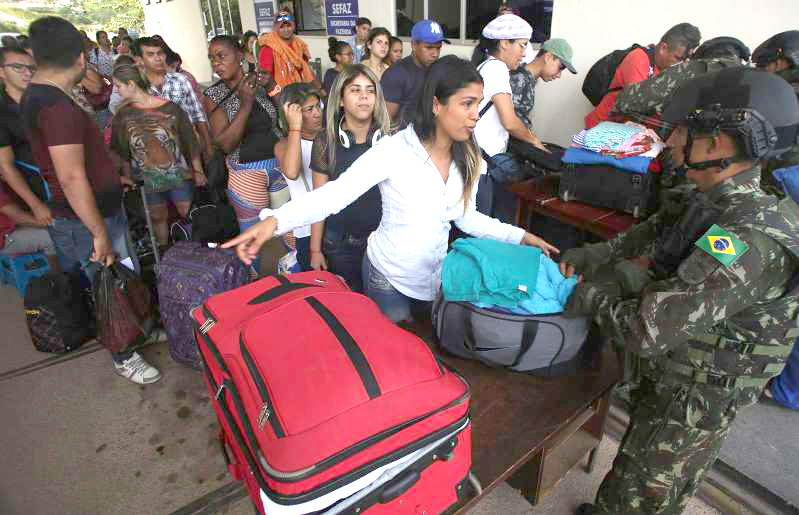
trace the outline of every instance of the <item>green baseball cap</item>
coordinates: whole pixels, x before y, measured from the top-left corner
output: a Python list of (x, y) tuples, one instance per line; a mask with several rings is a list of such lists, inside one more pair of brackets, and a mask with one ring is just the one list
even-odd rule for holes
[(565, 39), (553, 38), (544, 42), (541, 48), (557, 57), (568, 70), (574, 74), (578, 73), (577, 72), (572, 63), (573, 55), (573, 49)]

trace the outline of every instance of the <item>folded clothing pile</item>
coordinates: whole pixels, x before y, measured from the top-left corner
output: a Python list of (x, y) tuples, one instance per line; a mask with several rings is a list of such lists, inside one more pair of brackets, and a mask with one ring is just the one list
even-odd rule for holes
[(575, 278), (566, 278), (560, 273), (558, 265), (537, 248), (475, 238), (462, 238), (454, 241), (452, 250), (444, 260), (442, 274), (442, 288), (444, 296), (450, 302), (470, 302), (478, 307), (494, 309), (510, 313), (524, 315), (531, 314), (538, 315), (562, 312), (577, 283)]
[(654, 158), (662, 151), (665, 146), (659, 136), (652, 130), (642, 125), (631, 122), (623, 123), (609, 122), (605, 121), (590, 129), (581, 131), (572, 138), (572, 147), (615, 157), (620, 159), (638, 156)]

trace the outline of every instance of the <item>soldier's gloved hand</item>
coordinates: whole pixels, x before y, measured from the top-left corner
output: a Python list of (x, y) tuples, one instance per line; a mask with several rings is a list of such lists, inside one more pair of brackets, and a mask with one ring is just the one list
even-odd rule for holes
[(645, 256), (635, 259), (621, 261), (615, 264), (614, 271), (619, 283), (621, 290), (621, 294), (625, 297), (630, 297), (637, 296), (642, 292), (645, 287), (653, 281), (653, 274), (651, 271), (651, 263), (647, 262)]
[(585, 251), (581, 248), (572, 248), (563, 253), (559, 261), (560, 272), (566, 278), (570, 277), (577, 273), (582, 273), (585, 267), (586, 255)]
[(567, 317), (576, 317), (593, 315), (600, 307), (610, 303), (611, 304), (620, 298), (620, 289), (618, 284), (607, 283), (584, 282), (577, 285), (570, 298), (563, 315)]

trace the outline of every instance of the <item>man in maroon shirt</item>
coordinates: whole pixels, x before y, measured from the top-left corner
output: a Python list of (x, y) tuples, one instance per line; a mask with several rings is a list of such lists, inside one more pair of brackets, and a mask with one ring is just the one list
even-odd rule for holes
[[(67, 93), (83, 78), (86, 72), (86, 58), (82, 36), (68, 21), (56, 17), (44, 17), (33, 22), (29, 28), (31, 44), (38, 69), (22, 97), (21, 112), (23, 125), (28, 134), (33, 156), (48, 184), (51, 195), (49, 205), (54, 219), (48, 229), (57, 250), (61, 269), (68, 273), (84, 272), (92, 284), (101, 266), (110, 266), (116, 259), (129, 257), (127, 223), (121, 207), (122, 180), (117, 167), (108, 154), (97, 126)], [(115, 371), (120, 375), (138, 384), (153, 383), (162, 375), (136, 352), (112, 353)]]

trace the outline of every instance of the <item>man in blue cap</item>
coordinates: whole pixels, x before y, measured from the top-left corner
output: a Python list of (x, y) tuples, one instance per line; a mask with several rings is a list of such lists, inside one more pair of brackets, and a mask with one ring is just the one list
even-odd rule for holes
[(438, 60), (442, 44), (450, 42), (444, 38), (443, 28), (438, 23), (432, 20), (421, 20), (414, 25), (411, 32), (412, 46), (412, 51), (411, 55), (397, 62), (382, 75), (381, 83), (390, 116), (394, 122), (400, 120), (407, 121), (407, 113), (413, 110), (420, 95), (429, 67)]

